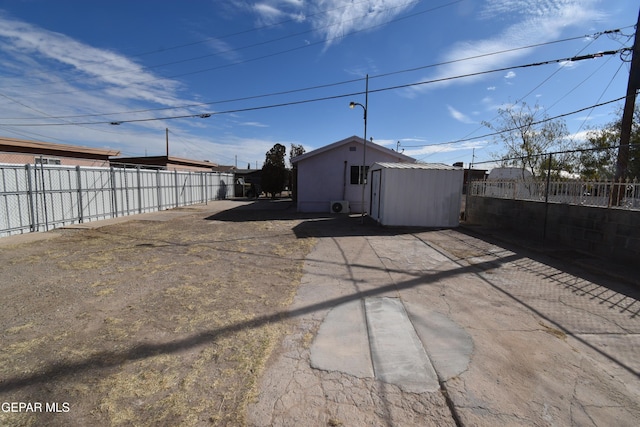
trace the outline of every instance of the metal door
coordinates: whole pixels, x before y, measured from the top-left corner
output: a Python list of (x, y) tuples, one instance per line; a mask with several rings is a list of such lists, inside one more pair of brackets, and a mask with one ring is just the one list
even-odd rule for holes
[(376, 170), (373, 170), (371, 174), (371, 188), (370, 207), (369, 212), (371, 213), (371, 217), (377, 221), (379, 221), (380, 209), (380, 198), (381, 176), (381, 170), (380, 169)]

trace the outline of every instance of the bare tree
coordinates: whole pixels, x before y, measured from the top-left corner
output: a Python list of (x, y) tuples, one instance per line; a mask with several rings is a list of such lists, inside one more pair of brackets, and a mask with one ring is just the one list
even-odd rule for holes
[(555, 175), (559, 175), (560, 170), (572, 171), (573, 167), (572, 157), (571, 153), (555, 154), (551, 158), (545, 153), (565, 151), (573, 147), (574, 143), (570, 138), (565, 122), (561, 120), (550, 120), (537, 103), (533, 108), (523, 102), (498, 109), (498, 117), (495, 123), (483, 122), (483, 124), (497, 133), (495, 140), (503, 146), (505, 151), (495, 157), (505, 166), (517, 167), (528, 170), (536, 177), (545, 177), (549, 166)]

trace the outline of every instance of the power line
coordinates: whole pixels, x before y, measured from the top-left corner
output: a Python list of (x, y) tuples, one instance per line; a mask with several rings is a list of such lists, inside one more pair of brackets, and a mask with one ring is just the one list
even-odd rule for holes
[[(131, 83), (125, 87), (137, 85), (191, 75), (227, 68), (260, 60), (323, 44), (329, 41), (339, 40), (353, 35), (390, 24), (398, 22), (440, 9), (464, 1), (462, 0), (455, 0), (445, 4), (407, 15), (378, 24), (352, 31), (352, 32), (324, 40), (308, 43), (292, 48), (256, 57), (198, 70)], [(134, 73), (138, 73), (145, 70), (170, 65), (187, 62), (208, 57), (231, 53), (241, 50), (264, 45), (310, 33), (316, 30), (308, 30), (306, 31), (242, 47), (205, 55), (199, 57), (181, 60), (152, 66), (144, 67), (95, 76), (85, 77), (79, 77), (75, 79), (68, 79), (62, 80), (67, 83), (77, 81), (96, 79), (117, 75)], [(40, 93), (44, 95), (63, 94), (75, 92), (76, 91), (62, 91), (60, 92), (52, 92)], [(384, 10), (389, 10), (402, 7), (415, 2), (415, 1), (391, 7)], [(361, 19), (369, 14), (353, 18), (351, 20)], [(337, 24), (331, 24), (322, 28), (328, 28)], [(25, 86), (10, 86), (14, 88), (23, 87)], [(43, 83), (39, 85), (47, 85), (51, 83)], [(85, 88), (83, 91), (90, 90)]]
[[(127, 56), (132, 58), (145, 56), (157, 53), (161, 53), (205, 43), (217, 40), (220, 40), (267, 29), (280, 26), (289, 23), (297, 21), (296, 17), (285, 20), (252, 28), (246, 29), (231, 33), (186, 43), (139, 53), (130, 55)], [(350, 5), (325, 10), (310, 14), (304, 15), (304, 19), (332, 12), (349, 7)], [(99, 65), (106, 64), (116, 61), (114, 60), (106, 60), (104, 61), (85, 61), (83, 65)], [(415, 0), (405, 3), (404, 5), (421, 2), (423, 0)], [(352, 4), (356, 5), (367, 2), (369, 0), (363, 0)], [(39, 73), (26, 73), (25, 76), (29, 76), (35, 74), (44, 74), (41, 72)], [(62, 69), (69, 69), (74, 68), (73, 66), (69, 66)], [(10, 87), (26, 87), (21, 85), (22, 86), (7, 86)], [(50, 83), (41, 83), (45, 85)], [(144, 69), (143, 67), (136, 70)], [(73, 80), (65, 80), (68, 81), (75, 81)]]
[[(135, 110), (121, 112), (99, 113), (78, 115), (56, 116), (47, 116), (51, 118), (62, 119), (66, 119), (88, 117), (100, 117), (116, 115), (140, 113), (147, 112), (194, 108), (234, 102), (244, 101), (289, 94), (343, 85), (363, 81), (363, 78), (357, 78), (338, 82), (325, 84), (302, 88), (269, 93), (238, 98), (177, 106)], [(399, 70), (389, 72), (377, 75), (370, 76), (370, 79), (375, 79), (427, 69), (490, 56), (538, 47), (590, 37), (596, 38), (604, 34), (610, 34), (622, 32), (620, 29), (597, 32), (590, 35), (584, 35), (514, 48), (463, 58)], [(10, 117), (4, 119), (19, 120), (37, 120), (40, 118), (34, 117)]]
[[(84, 125), (107, 124), (118, 125), (126, 123), (134, 123), (189, 118), (208, 118), (214, 115), (218, 115), (269, 109), (337, 99), (355, 96), (364, 94), (360, 91), (358, 92), (323, 97), (261, 106), (242, 108), (208, 113), (190, 114), (161, 117), (112, 121), (76, 122), (54, 123), (14, 124), (0, 123), (0, 125), (9, 126), (53, 126), (76, 125)], [(516, 69), (545, 65), (562, 62), (587, 60), (619, 53), (629, 48), (624, 48), (613, 51), (608, 51), (574, 57), (551, 60), (478, 72), (406, 84), (377, 89), (369, 90), (369, 93), (374, 93), (400, 89), (435, 83), (499, 72)]]
[[(474, 137), (465, 138), (446, 142), (420, 145), (402, 145), (406, 148), (413, 148), (437, 146), (460, 143), (495, 136), (520, 129), (520, 127), (515, 127)], [(582, 112), (595, 108), (618, 102), (626, 98), (625, 96), (619, 98), (582, 108), (574, 111), (539, 120), (528, 124), (528, 125), (532, 126), (558, 119)]]

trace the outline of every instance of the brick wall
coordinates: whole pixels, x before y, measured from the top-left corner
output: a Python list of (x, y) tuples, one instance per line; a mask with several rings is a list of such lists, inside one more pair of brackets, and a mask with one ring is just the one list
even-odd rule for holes
[(636, 264), (640, 259), (640, 211), (593, 207), (503, 199), (485, 197), (469, 196), (467, 200), (467, 223), (507, 229), (516, 234), (526, 237), (543, 239), (546, 227), (546, 240), (558, 242), (575, 249)]

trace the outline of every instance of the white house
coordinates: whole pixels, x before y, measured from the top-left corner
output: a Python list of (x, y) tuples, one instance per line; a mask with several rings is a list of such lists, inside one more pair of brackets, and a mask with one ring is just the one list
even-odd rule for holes
[[(296, 184), (297, 198), (297, 211), (302, 212), (330, 212), (333, 203), (339, 201), (345, 201), (344, 211), (362, 213), (362, 168), (364, 154), (365, 176), (370, 166), (377, 162), (410, 163), (416, 163), (415, 159), (371, 142), (364, 143), (363, 138), (352, 136), (296, 157), (292, 160), (297, 170)], [(370, 195), (369, 186), (365, 182), (364, 195), (366, 208)]]

